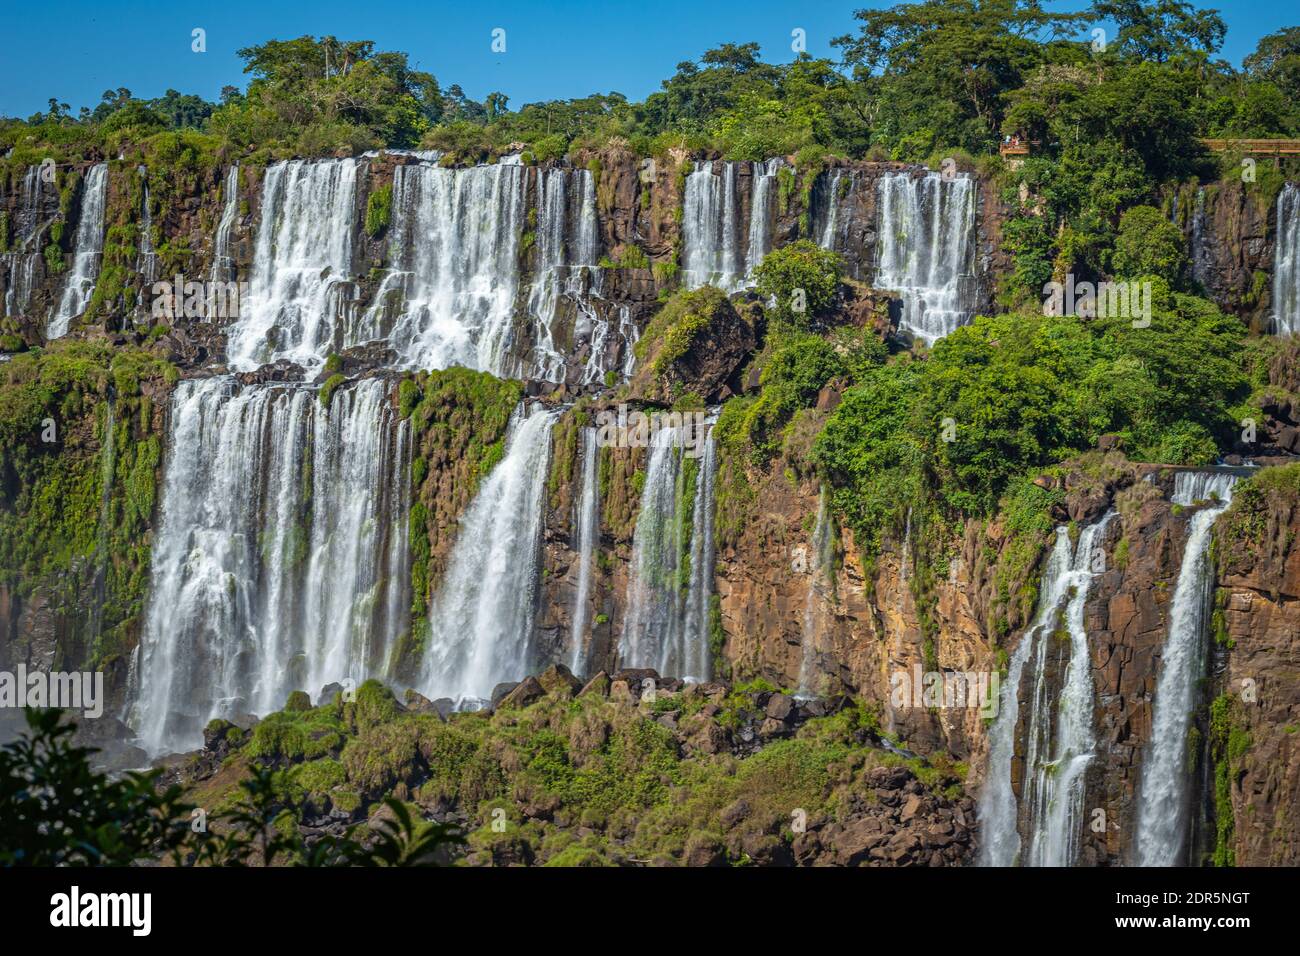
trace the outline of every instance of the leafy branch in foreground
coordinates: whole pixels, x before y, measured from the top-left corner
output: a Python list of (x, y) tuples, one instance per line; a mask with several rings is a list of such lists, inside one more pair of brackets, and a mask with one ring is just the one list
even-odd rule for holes
[(160, 791), (157, 784), (162, 771), (130, 772), (117, 781), (93, 769), (89, 760), (95, 750), (72, 743), (75, 726), (59, 710), (26, 709), (27, 731), (13, 742), (0, 747), (0, 866), (125, 866), (141, 861), (166, 859), (176, 865), (259, 866), (429, 866), (449, 863), (465, 839), (455, 826), (419, 820), (404, 803), (391, 797), (384, 800), (375, 822), (354, 824), (343, 836), (324, 836), (309, 846), (298, 825), (303, 810), (285, 785), (285, 772), (254, 764), (237, 803), (203, 827), (195, 827), (196, 807), (184, 801), (184, 790), (175, 784)]

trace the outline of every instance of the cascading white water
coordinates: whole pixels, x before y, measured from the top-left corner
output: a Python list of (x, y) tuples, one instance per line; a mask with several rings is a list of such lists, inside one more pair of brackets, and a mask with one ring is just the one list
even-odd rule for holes
[(137, 171), (143, 182), (143, 193), (141, 209), (141, 223), (139, 237), (139, 248), (137, 270), (146, 284), (153, 282), (157, 278), (158, 260), (153, 243), (151, 202), (146, 167), (140, 166)]
[(1185, 863), (1190, 798), (1187, 741), (1199, 680), (1204, 673), (1204, 655), (1213, 586), (1212, 568), (1208, 559), (1212, 525), (1229, 505), (1236, 476), (1227, 473), (1205, 472), (1178, 472), (1172, 502), (1184, 506), (1201, 505), (1192, 515), (1169, 615), (1169, 625), (1154, 693), (1151, 737), (1144, 754), (1137, 808), (1136, 861), (1141, 866), (1175, 866)]
[(42, 186), (39, 166), (28, 166), (20, 190), (20, 201), (16, 217), (11, 227), (14, 251), (4, 253), (0, 258), (6, 267), (6, 288), (2, 313), (7, 316), (19, 316), (25, 314), (30, 304), (31, 294), (35, 286), (35, 272), (42, 255), (37, 238), (45, 225), (41, 218)]
[(973, 307), (964, 289), (973, 270), (976, 188), (973, 178), (963, 173), (948, 179), (934, 171), (918, 177), (906, 172), (885, 174), (878, 181), (879, 215), (879, 242), (875, 288), (899, 293), (904, 304), (900, 327), (929, 344), (947, 335), (969, 319)]
[(350, 342), (387, 339), (397, 352), (399, 364), (407, 367), (442, 368), (457, 364), (506, 375), (519, 276), (519, 243), (525, 225), (527, 167), (506, 163), (453, 170), (426, 163), (403, 165), (395, 169), (390, 247), (393, 270), (385, 278), (360, 327), (348, 336)]
[[(770, 250), (772, 241), (773, 195), (781, 160), (773, 159), (763, 163), (751, 163), (749, 220), (741, 225), (736, 184), (738, 162), (723, 162), (718, 174), (713, 162), (697, 162), (686, 180), (683, 210), (683, 282), (689, 289), (711, 284), (732, 293), (749, 285), (752, 270)], [(746, 242), (741, 243), (742, 228)]]
[(8, 266), (7, 286), (4, 301), (4, 316), (23, 316), (30, 305), (31, 295), (35, 285), (35, 271), (39, 258), (39, 253), (6, 253), (3, 257)]
[(666, 427), (654, 434), (633, 539), (633, 556), (628, 580), (625, 624), (619, 650), (623, 666), (655, 668), (661, 675), (707, 680), (711, 667), (709, 644), (709, 609), (713, 583), (713, 521), (716, 457), (711, 428), (705, 441), (703, 455), (697, 459), (686, 456), (686, 429)]
[(1292, 182), (1287, 182), (1278, 196), (1276, 211), (1276, 234), (1274, 254), (1273, 293), (1273, 331), (1279, 335), (1289, 335), (1300, 331), (1300, 186)]
[[(998, 714), (991, 729), (987, 776), (979, 802), (983, 865), (1070, 866), (1076, 862), (1083, 819), (1084, 775), (1096, 748), (1090, 651), (1083, 616), (1091, 580), (1101, 569), (1099, 543), (1115, 511), (1081, 531), (1077, 547), (1071, 548), (1068, 527), (1060, 527), (1043, 577), (1038, 612), (1012, 656), (1000, 696)], [(1019, 690), (1027, 666), (1030, 692), (1025, 726), (1023, 783), (1018, 807), (1011, 777), (1020, 707)], [(1069, 643), (1057, 638), (1059, 617), (1063, 617)], [(1064, 665), (1059, 686), (1048, 678)]]
[(66, 281), (58, 304), (47, 325), (46, 338), (53, 339), (66, 335), (72, 320), (83, 313), (91, 297), (100, 270), (103, 248), (108, 179), (106, 162), (91, 167), (86, 176), (74, 244), (72, 269)]
[(745, 261), (745, 275), (749, 277), (771, 249), (774, 207), (772, 203), (772, 196), (781, 162), (777, 159), (773, 159), (764, 164), (754, 164), (752, 173), (751, 209)]
[(717, 461), (713, 435), (711, 427), (705, 439), (697, 483), (697, 489), (692, 506), (692, 525), (690, 573), (684, 611), (685, 617), (683, 654), (683, 678), (705, 680), (711, 676), (710, 620), (714, 578), (715, 556), (714, 522)]
[(357, 226), (357, 183), (364, 160), (334, 159), (317, 161), (297, 160), (275, 164), (267, 168), (263, 185), (261, 222), (257, 232), (249, 294), (241, 303), (240, 318), (228, 328), (228, 363), (237, 371), (249, 371), (269, 362), (285, 359), (310, 368), (321, 366), (332, 349), (350, 343), (340, 342), (336, 320), (338, 286), (350, 282), (353, 263), (353, 239)]
[(596, 428), (587, 427), (582, 430), (581, 442), (582, 462), (580, 491), (575, 516), (577, 543), (578, 577), (575, 596), (570, 640), (571, 648), (569, 668), (574, 674), (585, 675), (590, 652), (590, 638), (588, 632), (590, 617), (589, 605), (595, 553), (600, 531), (599, 522), (598, 442)]
[(828, 195), (823, 226), (819, 236), (818, 243), (821, 248), (829, 250), (834, 250), (836, 246), (839, 207), (838, 194), (843, 175), (843, 169), (837, 168), (831, 173), (828, 185)]
[[(594, 269), (598, 252), (598, 225), (596, 217), (594, 180), (589, 170), (551, 169), (538, 171), (537, 185), (538, 197), (536, 238), (537, 260), (527, 306), (533, 325), (534, 355), (530, 366), (519, 371), (528, 377), (557, 382), (563, 380), (565, 357), (556, 347), (554, 324), (560, 299), (566, 296), (577, 303), (580, 311), (591, 312), (585, 301), (585, 284), (596, 281)], [(576, 200), (575, 218), (568, 213), (571, 199)], [(591, 359), (598, 361), (601, 355), (593, 344)], [(578, 189), (576, 197), (572, 195), (570, 180)], [(571, 218), (578, 220), (570, 227)]]
[(313, 387), (268, 385), (241, 387), (228, 377), (183, 381), (173, 394), (168, 447), (132, 725), (149, 751), (155, 754), (200, 743), (202, 726), (211, 718), (265, 713), (283, 706), (289, 692), (299, 688), (315, 695), (325, 683), (377, 676), (403, 627), (408, 602), (404, 543), (392, 536), (404, 533), (407, 489), (408, 426), (391, 410), (384, 381), (370, 379), (336, 391), (327, 410)]
[(215, 283), (232, 281), (236, 280), (236, 268), (230, 253), (230, 237), (238, 216), (239, 197), (238, 193), (240, 168), (237, 163), (228, 168), (224, 181), (223, 192), (223, 210), (214, 237), (214, 252), (210, 280)]
[(619, 332), (624, 342), (624, 361), (622, 369), (623, 378), (631, 378), (634, 371), (636, 358), (634, 348), (639, 339), (639, 332), (631, 317), (630, 309), (626, 306), (621, 306), (619, 313)]
[(809, 584), (806, 596), (802, 626), (801, 664), (799, 678), (799, 692), (803, 697), (817, 694), (815, 666), (818, 634), (823, 630), (829, 592), (833, 586), (833, 538), (828, 513), (826, 492), (824, 487), (819, 497), (819, 503), (808, 554), (808, 570)]
[(420, 688), (430, 698), (448, 697), (461, 702), (488, 699), (496, 683), (522, 679), (533, 665), (532, 632), (551, 430), (558, 413), (535, 408), (530, 415), (522, 406), (509, 426), (504, 457), (487, 476), (462, 517), (448, 567), (431, 606), (429, 642)]

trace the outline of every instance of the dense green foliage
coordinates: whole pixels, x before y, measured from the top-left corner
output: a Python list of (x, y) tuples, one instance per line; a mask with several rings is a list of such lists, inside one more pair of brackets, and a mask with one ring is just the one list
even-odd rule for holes
[(840, 254), (821, 248), (810, 240), (802, 239), (770, 252), (754, 271), (757, 291), (773, 303), (768, 311), (769, 321), (777, 325), (778, 330), (806, 329), (829, 314), (835, 305), (843, 272), (843, 263)]
[[(698, 687), (636, 707), (593, 694), (574, 699), (566, 692), (554, 693), (528, 707), (453, 714), (447, 722), (435, 714), (403, 711), (384, 686), (371, 680), (358, 688), (355, 703), (341, 698), (311, 710), (287, 710), (268, 716), (249, 737), (231, 736), (223, 771), (185, 795), (227, 817), (236, 812), (255, 823), (249, 790), (267, 823), (280, 823), (277, 840), (294, 837), (285, 820), (338, 810), (364, 820), (389, 793), (418, 807), (454, 807), (469, 817), (467, 848), (471, 862), (594, 865), (679, 862), (702, 839), (716, 846), (718, 860), (743, 865), (744, 856), (723, 849), (723, 811), (744, 797), (749, 813), (735, 828), (745, 834), (788, 843), (791, 807), (803, 808), (811, 819), (837, 819), (853, 811), (861, 779), (872, 767), (905, 765), (926, 785), (961, 793), (956, 767), (899, 758), (867, 743), (879, 734), (874, 713), (856, 703), (832, 717), (810, 720), (791, 738), (773, 741), (752, 757), (700, 753), (683, 747), (658, 717), (672, 714), (684, 728), (737, 727), (762, 717), (758, 695), (773, 689), (763, 682), (735, 686), (723, 699), (711, 702)], [(275, 844), (270, 855), (299, 856)]]
[(146, 532), (153, 518), (161, 443), (148, 388), (175, 381), (175, 368), (145, 352), (94, 343), (59, 341), (45, 349), (22, 353), (0, 366), (0, 578), (23, 598), (40, 588), (56, 606), (67, 606), (90, 658), (103, 664), (108, 656), (129, 650), (143, 605), (150, 551)]
[(426, 822), (399, 800), (388, 798), (375, 806), (384, 812), (375, 825), (356, 824), (340, 837), (326, 836), (309, 844), (296, 824), (303, 818), (305, 789), (290, 774), (266, 764), (254, 766), (238, 781), (214, 816), (189, 801), (180, 786), (158, 787), (159, 770), (113, 778), (91, 768), (93, 750), (72, 743), (73, 727), (58, 710), (26, 710), (28, 732), (0, 749), (0, 866), (123, 866), (166, 859), (176, 865), (427, 866), (448, 860), (448, 851), (464, 841), (454, 827)]
[(1234, 424), (1230, 410), (1250, 389), (1237, 357), (1243, 332), (1239, 324), (1203, 300), (1157, 288), (1151, 327), (1135, 329), (1130, 320), (1047, 317), (1031, 313), (979, 319), (941, 341), (927, 359), (896, 362), (880, 368), (847, 392), (816, 443), (815, 456), (835, 484), (835, 503), (864, 534), (865, 542), (896, 524), (904, 508), (925, 504), (931, 493), (943, 511), (989, 516), (1012, 485), (1047, 465), (1094, 446), (1101, 434), (1118, 433), (1134, 458), (1184, 464), (1213, 462), (1219, 439), (1226, 444)]
[[(157, 100), (138, 100), (126, 88), (106, 91), (100, 104), (74, 114), (69, 106), (51, 99), (49, 111), (0, 129), (0, 145), (18, 143), (34, 130), (37, 141), (81, 150), (131, 131), (135, 137), (182, 128), (205, 130), (226, 147), (285, 155), (421, 145), (445, 150), (459, 161), (478, 161), (522, 141), (537, 160), (619, 138), (647, 156), (673, 145), (714, 146), (729, 158), (756, 160), (810, 149), (859, 156), (873, 149), (899, 159), (922, 160), (945, 148), (987, 153), (1006, 132), (1022, 130), (1071, 165), (1071, 178), (1105, 179), (1121, 189), (1150, 172), (1158, 179), (1198, 162), (1191, 135), (1291, 135), (1299, 128), (1300, 34), (1292, 27), (1264, 38), (1239, 71), (1214, 57), (1226, 32), (1219, 16), (1178, 1), (1099, 0), (1090, 12), (1058, 13), (1029, 0), (926, 0), (854, 13), (856, 30), (835, 39), (840, 61), (800, 53), (787, 64), (763, 63), (755, 42), (725, 43), (679, 65), (658, 91), (636, 104), (615, 92), (509, 108), (507, 96), (493, 91), (480, 103), (409, 64), (405, 53), (376, 50), (372, 41), (308, 37), (271, 41), (239, 51), (250, 79), (246, 90), (226, 86), (218, 105), (172, 91)], [(1119, 25), (1118, 35), (1095, 45), (1091, 25), (1104, 20)]]

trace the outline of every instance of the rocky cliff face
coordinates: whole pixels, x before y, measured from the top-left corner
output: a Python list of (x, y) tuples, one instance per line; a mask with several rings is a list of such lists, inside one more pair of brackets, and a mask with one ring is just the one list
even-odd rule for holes
[[(897, 703), (895, 680), (918, 673), (987, 673), (1003, 669), (1034, 612), (1048, 539), (1015, 533), (1003, 518), (940, 528), (909, 516), (871, 556), (820, 507), (821, 492), (807, 464), (812, 441), (840, 396), (830, 387), (789, 426), (780, 455), (761, 465), (731, 447), (718, 449), (715, 599), (709, 617), (714, 676), (833, 699), (853, 694), (873, 708), (875, 742), (941, 763), (948, 793), (886, 764), (851, 769), (848, 816), (827, 817), (789, 845), (797, 862), (970, 862), (974, 793), (985, 773), (989, 726), (977, 708)], [(0, 666), (104, 667), (120, 705), (144, 600), (166, 401), (176, 374), (208, 374), (221, 368), (226, 327), (219, 321), (154, 322), (138, 257), (147, 183), (158, 277), (210, 275), (226, 174), (215, 163), (168, 174), (128, 159), (111, 161), (104, 264), (92, 308), (67, 342), (11, 360), (0, 374), (29, 401), (4, 421), (2, 538), (13, 545), (0, 582)], [(583, 380), (592, 344), (577, 333), (581, 312), (572, 300), (558, 306), (557, 345), (568, 357), (561, 382), (506, 383), (465, 370), (391, 377), (390, 398), (412, 427), (412, 625), (395, 654), (397, 675), (411, 675), (421, 649), (422, 616), (446, 566), (464, 508), (501, 451), (509, 414), (524, 396), (566, 406), (552, 432), (534, 646), (550, 660), (567, 648), (579, 594), (578, 503), (582, 496), (579, 449), (597, 414), (624, 404), (663, 410), (685, 396), (712, 403), (759, 389), (754, 353), (763, 339), (753, 303), (724, 301), (711, 311), (693, 348), (658, 367), (659, 336), (648, 337), (630, 383)], [(1226, 515), (1217, 548), (1220, 588), (1211, 684), (1198, 709), (1199, 853), (1249, 863), (1294, 862), (1300, 855), (1293, 821), (1300, 789), (1294, 600), (1300, 593), (1296, 494), (1270, 485)], [(1062, 493), (1056, 521), (1082, 526), (1114, 506), (1120, 514), (1101, 542), (1107, 562), (1085, 602), (1100, 753), (1088, 775), (1086, 806), (1107, 809), (1108, 828), (1084, 838), (1085, 863), (1129, 863), (1143, 751), (1151, 737), (1152, 701), (1188, 519), (1169, 499), (1170, 477), (1101, 454), (1044, 481)], [(679, 277), (684, 246), (680, 213), (690, 157), (674, 153), (651, 165), (626, 149), (610, 148), (576, 160), (594, 179), (602, 261), (586, 302), (605, 323), (646, 331)], [(842, 311), (850, 323), (887, 336), (898, 319), (888, 296), (866, 287), (875, 273), (879, 177), (908, 169), (893, 163), (834, 163), (823, 169), (779, 172), (774, 228), (777, 245), (807, 235), (843, 253), (853, 285)], [(1224, 305), (1253, 320), (1266, 313), (1272, 207), (1238, 183), (1211, 185), (1178, 212), (1192, 232), (1196, 276)], [(600, 520), (585, 614), (591, 625), (590, 670), (616, 670), (648, 453), (645, 448), (600, 448), (597, 475)], [(52, 269), (80, 215), (80, 170), (73, 170), (27, 205), (14, 174), (0, 184), (0, 212), (39, 258), (24, 313), (4, 317), (5, 351), (38, 344), (64, 275)], [(366, 159), (355, 208), (351, 280), (339, 308), (355, 313), (374, 301), (381, 271), (392, 266), (391, 220), (366, 228), (368, 208), (412, 157), (385, 154)], [(789, 863), (772, 812), (754, 829), (742, 825), (750, 809), (713, 807), (730, 822), (707, 846), (673, 847), (667, 856), (692, 863), (743, 857)], [(797, 722), (770, 688), (751, 705), (750, 739), (680, 712), (669, 729), (683, 746), (743, 757), (769, 717), (791, 731)], [(250, 276), (264, 169), (242, 166), (229, 254), (240, 280)], [(986, 182), (979, 191), (976, 270), (982, 304), (991, 305), (992, 277), (1007, 266), (998, 242), (1003, 210)], [(1294, 368), (1281, 361), (1262, 427), (1274, 450), (1300, 451)], [(339, 356), (343, 375), (373, 375), (392, 359), (384, 350), (360, 345)], [(241, 377), (245, 383), (301, 380), (302, 369), (278, 364)], [(538, 263), (536, 247), (520, 243), (521, 297)], [(4, 253), (0, 295), (13, 286), (18, 253)], [(750, 166), (737, 169), (742, 217), (748, 214)], [(483, 845), (480, 859), (504, 861), (516, 850)], [(702, 706), (724, 709), (728, 688), (719, 685)], [(61, 436), (51, 447), (38, 436), (48, 416)], [(538, 203), (536, 176), (527, 179), (528, 205)], [(533, 346), (521, 324), (516, 349)]]
[(1242, 493), (1217, 529), (1216, 546), (1220, 568), (1215, 637), (1218, 648), (1212, 680), (1217, 696), (1206, 750), (1213, 771), (1206, 774), (1218, 825), (1202, 842), (1218, 849), (1221, 861), (1249, 866), (1296, 865), (1300, 852), (1295, 823), (1300, 807), (1300, 657), (1296, 636), (1300, 631), (1300, 552), (1295, 545), (1300, 511), (1295, 466), (1290, 466)]
[(1221, 308), (1246, 319), (1256, 331), (1268, 331), (1270, 317), (1277, 190), (1280, 185), (1270, 178), (1248, 183), (1236, 177), (1199, 186), (1182, 186), (1173, 195), (1171, 213), (1187, 237), (1190, 275)]

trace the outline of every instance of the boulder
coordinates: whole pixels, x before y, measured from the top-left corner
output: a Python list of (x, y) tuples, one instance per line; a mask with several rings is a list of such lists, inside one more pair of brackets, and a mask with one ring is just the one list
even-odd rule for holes
[(562, 664), (555, 663), (548, 667), (537, 679), (548, 695), (569, 699), (582, 687), (580, 681)]
[(609, 689), (609, 699), (613, 702), (623, 704), (629, 704), (633, 703), (634, 699), (633, 693), (627, 681), (619, 679), (611, 682)]
[(777, 721), (786, 721), (790, 719), (796, 708), (793, 698), (785, 694), (778, 693), (771, 696), (767, 702), (765, 712), (768, 717)]
[(519, 686), (519, 682), (503, 682), (498, 684), (494, 687), (490, 696), (490, 705), (492, 709), (496, 709), (501, 703), (515, 688)]
[(580, 697), (594, 696), (607, 697), (610, 692), (610, 679), (606, 672), (602, 670), (595, 675), (583, 686), (578, 695)]
[(502, 698), (496, 708), (501, 709), (514, 709), (526, 707), (546, 696), (546, 690), (536, 678), (529, 676), (521, 682)]
[(438, 710), (433, 702), (416, 691), (412, 688), (407, 688), (403, 698), (406, 708), (413, 713), (435, 714), (441, 718), (445, 717)]

